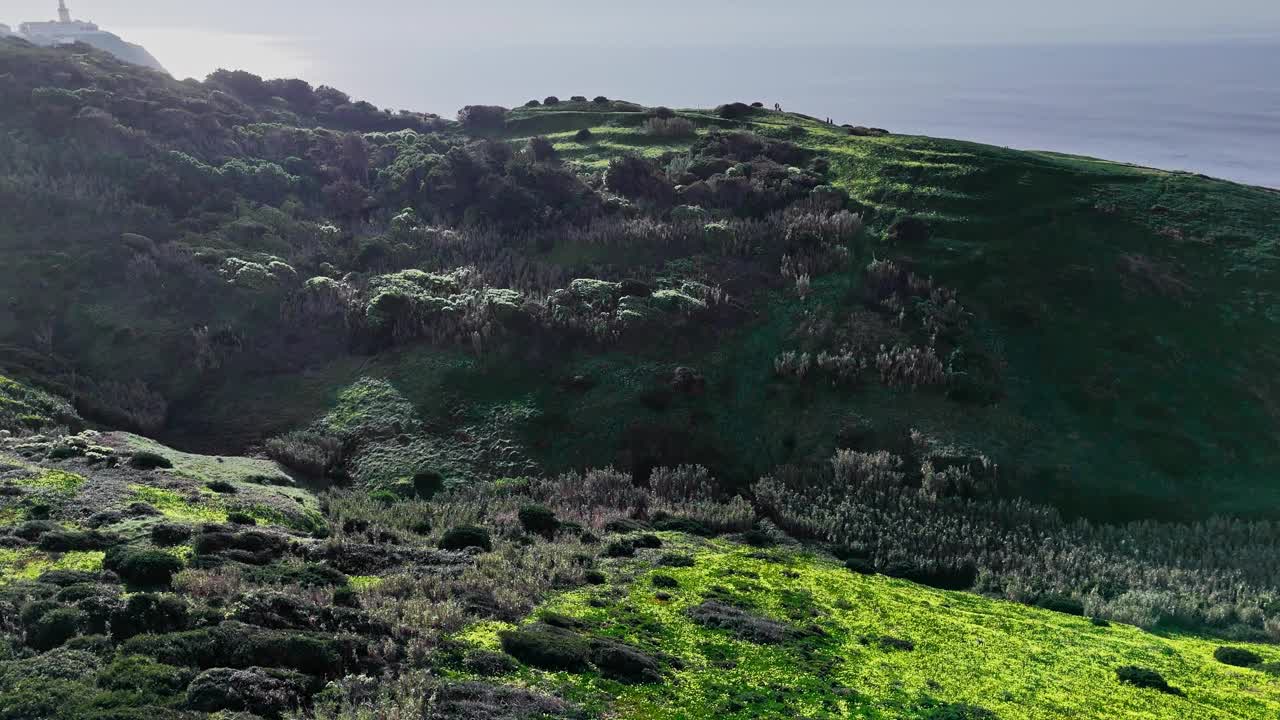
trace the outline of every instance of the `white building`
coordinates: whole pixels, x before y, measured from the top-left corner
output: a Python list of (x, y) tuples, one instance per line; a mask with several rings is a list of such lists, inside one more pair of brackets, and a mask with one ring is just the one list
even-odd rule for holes
[[(36, 45), (45, 46), (58, 46), (84, 43), (113, 54), (121, 60), (165, 72), (159, 62), (142, 47), (126, 42), (114, 34), (101, 30), (97, 24), (74, 19), (64, 0), (59, 0), (58, 20), (20, 23), (17, 35)], [(6, 34), (7, 26), (0, 26), (0, 35)]]
[(64, 0), (59, 0), (58, 20), (43, 22), (30, 22), (22, 23), (19, 27), (19, 32), (33, 42), (37, 44), (47, 45), (71, 43), (79, 41), (83, 35), (100, 31), (99, 26), (91, 22), (73, 20)]

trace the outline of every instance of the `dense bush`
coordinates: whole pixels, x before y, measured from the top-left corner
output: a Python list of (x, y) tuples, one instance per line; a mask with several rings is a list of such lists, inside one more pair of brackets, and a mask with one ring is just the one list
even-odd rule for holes
[(470, 105), (463, 108), (458, 112), (458, 121), (465, 128), (471, 130), (492, 130), (504, 128), (508, 109), (498, 106)]
[(529, 533), (546, 536), (552, 536), (560, 528), (560, 523), (551, 509), (539, 504), (529, 504), (521, 507), (518, 513), (518, 518), (524, 530)]
[(137, 451), (131, 457), (129, 462), (133, 467), (144, 470), (165, 469), (173, 468), (173, 463), (167, 458), (157, 453), (146, 451)]
[(632, 647), (612, 641), (594, 641), (590, 653), (591, 662), (604, 677), (624, 683), (632, 684), (649, 683), (659, 683), (663, 681), (661, 666), (656, 659)]
[(692, 122), (684, 118), (674, 117), (662, 117), (658, 116), (647, 120), (643, 126), (643, 132), (652, 137), (666, 139), (683, 139), (693, 137), (697, 134), (696, 128)]
[(124, 640), (145, 633), (163, 634), (187, 629), (190, 622), (189, 609), (187, 603), (177, 596), (146, 593), (138, 593), (129, 596), (125, 604), (113, 614), (111, 624), (111, 635), (118, 640)]
[(734, 102), (719, 106), (715, 109), (715, 113), (721, 118), (734, 120), (741, 119), (750, 115), (754, 112), (753, 108), (748, 104), (740, 102)]
[(172, 579), (184, 566), (183, 561), (172, 554), (158, 550), (133, 548), (125, 546), (117, 546), (108, 552), (104, 561), (104, 567), (115, 572), (127, 583), (141, 587), (167, 587)]
[(86, 613), (76, 608), (66, 607), (53, 607), (38, 613), (24, 611), (24, 616), (31, 615), (30, 619), (23, 617), (26, 628), (26, 642), (30, 647), (43, 651), (59, 647), (73, 637), (81, 633), (87, 621)]
[(581, 672), (588, 667), (590, 648), (588, 641), (573, 631), (544, 624), (536, 624), (525, 628), (501, 632), (500, 637), (503, 651), (525, 664), (544, 670), (555, 671)]
[(793, 638), (793, 631), (786, 626), (772, 620), (752, 614), (744, 610), (716, 600), (709, 600), (688, 610), (687, 614), (694, 622), (708, 628), (725, 630), (738, 639), (759, 644), (778, 644)]
[(231, 711), (236, 712), (249, 712), (268, 718), (279, 718), (284, 711), (295, 708), (302, 702), (306, 685), (305, 678), (293, 673), (253, 667), (241, 670), (226, 668), (217, 668), (205, 671), (195, 678), (187, 689), (186, 704), (193, 709), (205, 712)]
[(450, 550), (459, 551), (474, 547), (489, 552), (494, 548), (488, 530), (482, 527), (474, 526), (459, 526), (446, 531), (438, 543), (438, 547), (443, 550)]

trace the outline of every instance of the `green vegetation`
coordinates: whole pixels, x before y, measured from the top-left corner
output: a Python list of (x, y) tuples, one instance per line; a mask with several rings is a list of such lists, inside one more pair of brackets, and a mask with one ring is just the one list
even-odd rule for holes
[[(655, 599), (654, 573), (641, 570), (620, 595), (592, 587), (557, 597), (538, 611), (571, 618), (595, 637), (610, 638), (668, 658), (670, 680), (636, 685), (610, 681), (582, 667), (553, 668), (562, 673), (525, 669), (516, 674), (521, 680), (565, 692), (566, 697), (622, 718), (932, 717), (926, 707), (971, 705), (986, 708), (999, 718), (1262, 718), (1280, 711), (1280, 686), (1261, 672), (1235, 672), (1214, 661), (1214, 643), (1183, 635), (1155, 636), (1126, 626), (1095, 627), (1086, 619), (960, 593), (937, 591), (893, 579), (849, 573), (837, 563), (804, 553), (782, 550), (761, 555), (749, 548), (721, 542), (682, 547), (694, 555), (695, 567), (662, 570), (679, 584), (665, 589), (667, 600)], [(711, 597), (788, 628), (794, 639), (765, 643), (701, 623), (690, 613)], [(1185, 692), (1185, 699), (1120, 683), (1115, 674), (1127, 665), (1148, 668)], [(493, 629), (481, 627), (460, 636), (478, 648), (492, 647)], [(514, 631), (500, 631), (504, 649)]]
[(221, 70), (202, 82), (176, 82), (79, 46), (46, 49), (0, 40), (0, 288), (0, 509), (0, 719), (370, 718), (519, 720), (596, 717), (1135, 718), (1270, 717), (1280, 712), (1278, 525), (1276, 239), (1280, 194), (1183, 174), (835, 125), (738, 102), (680, 110), (584, 96), (463, 109), (456, 119), (384, 111), (330, 88)]

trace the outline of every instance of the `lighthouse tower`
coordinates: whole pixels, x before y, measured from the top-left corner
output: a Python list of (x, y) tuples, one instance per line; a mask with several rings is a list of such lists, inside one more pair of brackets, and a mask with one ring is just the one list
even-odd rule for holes
[(72, 22), (72, 17), (70, 12), (66, 5), (65, 0), (59, 0), (59, 7), (58, 12), (59, 22), (62, 23), (67, 24)]

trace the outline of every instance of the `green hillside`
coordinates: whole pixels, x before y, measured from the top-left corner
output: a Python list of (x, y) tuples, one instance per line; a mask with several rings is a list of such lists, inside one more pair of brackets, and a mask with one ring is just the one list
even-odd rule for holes
[(525, 719), (552, 717), (1250, 718), (1276, 715), (1280, 632), (1278, 324), (1280, 193), (1179, 173), (826, 123), (739, 103), (677, 110), (600, 97), (463, 108), (455, 118), (383, 110), (332, 88), (229, 71), (182, 83), (82, 46), (42, 48), (0, 39), (0, 561), (0, 720)]

